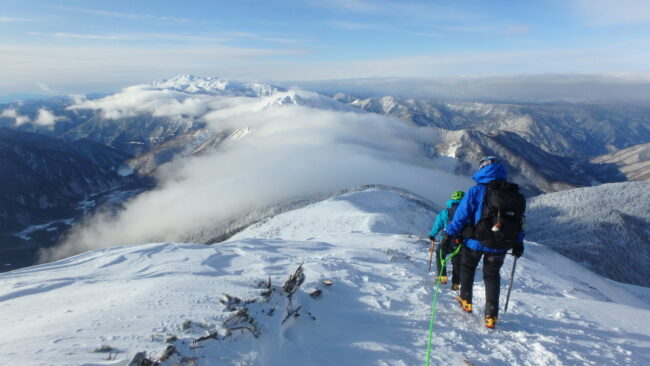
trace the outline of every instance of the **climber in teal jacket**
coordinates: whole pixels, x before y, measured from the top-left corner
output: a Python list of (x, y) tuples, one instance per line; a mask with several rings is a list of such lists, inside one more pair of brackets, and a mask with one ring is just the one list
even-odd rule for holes
[[(437, 216), (433, 227), (429, 235), (430, 241), (438, 243), (435, 251), (437, 267), (438, 278), (442, 284), (446, 284), (447, 280), (447, 275), (446, 266), (442, 268), (442, 258), (445, 258), (453, 249), (449, 239), (446, 238), (447, 234), (445, 233), (444, 229), (453, 218), (456, 208), (461, 201), (464, 195), (464, 191), (455, 191), (452, 195), (452, 199), (446, 202), (447, 208), (442, 210)], [(460, 256), (456, 255), (452, 260), (453, 271), (452, 272), (452, 290), (458, 290), (460, 281), (460, 266), (459, 264)]]
[[(449, 216), (449, 210), (454, 206), (459, 204), (462, 198), (462, 194), (459, 199), (451, 199), (446, 202), (446, 207), (448, 208), (442, 210), (437, 216), (433, 227), (429, 234), (429, 238), (436, 241), (440, 241), (444, 237), (444, 233), (443, 229), (447, 226), (447, 223), (451, 221), (452, 217)], [(456, 192), (462, 192), (461, 190)]]

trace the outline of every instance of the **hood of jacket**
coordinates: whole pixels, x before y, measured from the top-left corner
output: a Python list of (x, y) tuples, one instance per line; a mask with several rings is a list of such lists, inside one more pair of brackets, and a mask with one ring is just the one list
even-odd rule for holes
[(475, 173), (471, 178), (477, 183), (487, 183), (494, 180), (507, 180), (507, 170), (503, 165), (496, 163), (493, 164), (490, 164), (484, 167)]

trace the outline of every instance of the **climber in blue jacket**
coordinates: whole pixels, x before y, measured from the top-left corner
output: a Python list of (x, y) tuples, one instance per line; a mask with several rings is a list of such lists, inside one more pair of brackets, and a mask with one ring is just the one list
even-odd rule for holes
[[(494, 328), (498, 315), (500, 288), (500, 276), (499, 272), (505, 258), (506, 250), (489, 248), (483, 245), (478, 240), (467, 238), (461, 255), (460, 288), (460, 295), (457, 299), (466, 312), (472, 312), (473, 283), (476, 269), (481, 258), (483, 258), (483, 273), (486, 297), (485, 312), (485, 323), (488, 328)], [(495, 180), (507, 180), (507, 170), (503, 165), (499, 164), (496, 158), (491, 156), (482, 159), (479, 164), (479, 169), (472, 177), (477, 184), (471, 187), (460, 202), (453, 218), (445, 229), (446, 234), (459, 237), (466, 226), (476, 226), (484, 210), (484, 202), (487, 190), (486, 184)], [(512, 253), (517, 257), (522, 256), (524, 249), (523, 243), (525, 232), (520, 230)]]

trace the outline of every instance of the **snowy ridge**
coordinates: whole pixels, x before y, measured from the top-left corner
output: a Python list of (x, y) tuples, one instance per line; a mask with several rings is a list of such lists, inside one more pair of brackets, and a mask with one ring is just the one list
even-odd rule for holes
[[(214, 246), (162, 243), (97, 250), (71, 258), (0, 275), (0, 308), (5, 318), (0, 336), (0, 358), (8, 364), (105, 365), (126, 365), (137, 351), (146, 351), (154, 358), (172, 343), (178, 352), (161, 365), (193, 364), (202, 365), (414, 365), (424, 363), (430, 306), (433, 296), (432, 274), (426, 272), (428, 243), (406, 232), (428, 230), (435, 214), (391, 192), (373, 189), (343, 195), (274, 217), (239, 234), (236, 239)], [(612, 364), (643, 365), (650, 363), (650, 304), (640, 298), (650, 296), (649, 288), (633, 287), (635, 295), (624, 286), (597, 275), (541, 245), (528, 243), (525, 255), (519, 260), (509, 312), (502, 315), (496, 331), (485, 330), (479, 315), (484, 299), (480, 273), (475, 283), (475, 314), (467, 315), (460, 310), (445, 287), (440, 295), (433, 341), (432, 365), (607, 365)], [(234, 313), (219, 303), (223, 293), (257, 301), (246, 306), (260, 332), (259, 339), (242, 330), (227, 335), (222, 322)], [(300, 317), (286, 318), (279, 287), (301, 262), (307, 278), (293, 297), (293, 307), (301, 306)], [(276, 292), (268, 301), (262, 301), (256, 284), (270, 277)], [(105, 344), (118, 352), (115, 360), (107, 361), (107, 354), (92, 352)], [(216, 331), (217, 338), (195, 343), (191, 341)], [(308, 295), (317, 287), (323, 292), (317, 300)], [(510, 256), (503, 267), (503, 277), (513, 263)], [(335, 282), (330, 286), (321, 285), (326, 278)]]

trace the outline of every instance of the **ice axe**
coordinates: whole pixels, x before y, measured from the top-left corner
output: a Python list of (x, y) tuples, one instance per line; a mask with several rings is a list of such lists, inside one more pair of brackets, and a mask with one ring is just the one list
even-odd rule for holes
[(430, 273), (431, 269), (432, 261), (434, 250), (435, 252), (435, 242), (434, 240), (430, 240), (431, 242), (431, 247), (429, 251), (430, 253), (428, 265), (428, 270)]

